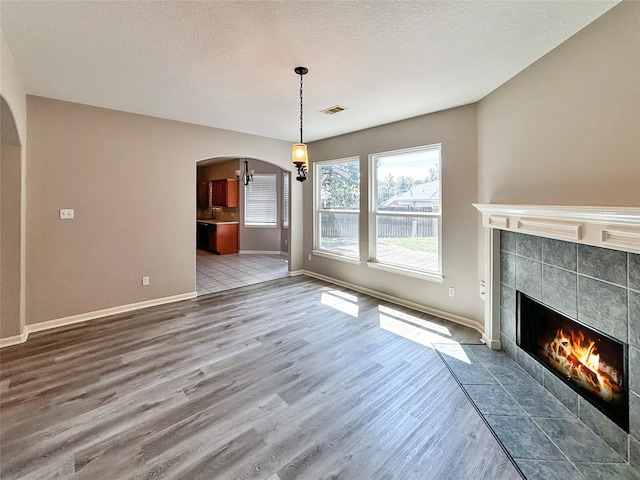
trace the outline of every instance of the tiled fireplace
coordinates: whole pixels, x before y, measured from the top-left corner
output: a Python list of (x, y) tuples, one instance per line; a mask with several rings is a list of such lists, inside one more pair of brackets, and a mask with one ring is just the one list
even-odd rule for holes
[[(484, 340), (493, 348), (501, 348), (617, 452), (636, 466), (640, 466), (640, 209), (631, 208), (607, 210), (594, 207), (587, 209), (575, 207), (531, 207), (475, 205), (483, 214), (483, 223), (486, 228), (487, 276)], [(526, 344), (518, 327), (518, 312), (523, 298), (551, 311), (547, 336), (556, 337), (540, 342), (571, 342), (562, 318), (566, 318), (569, 325), (584, 326), (606, 356), (618, 348), (617, 353), (602, 362), (606, 382), (620, 384), (614, 387), (619, 401), (628, 405), (628, 431), (625, 411), (620, 419), (603, 409), (603, 403), (581, 394), (568, 378), (564, 378), (538, 358), (535, 351), (541, 348)], [(574, 362), (590, 375), (592, 371), (573, 358)], [(628, 378), (617, 378), (625, 368)]]

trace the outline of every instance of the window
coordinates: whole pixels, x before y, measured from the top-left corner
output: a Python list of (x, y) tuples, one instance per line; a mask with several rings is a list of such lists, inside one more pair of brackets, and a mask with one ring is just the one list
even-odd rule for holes
[(370, 266), (442, 282), (440, 249), (442, 204), (441, 197), (441, 144), (370, 155), (371, 206), (370, 227)]
[(290, 176), (289, 172), (283, 172), (283, 209), (282, 220), (283, 218), (282, 224), (286, 229), (289, 225), (289, 186)]
[(276, 178), (276, 174), (254, 174), (253, 181), (248, 184), (245, 190), (244, 221), (245, 225), (252, 226), (277, 226), (277, 207)]
[(315, 196), (314, 201), (315, 225), (314, 238), (314, 253), (325, 253), (336, 254), (346, 258), (359, 259), (359, 231), (360, 185), (359, 162), (358, 158), (345, 159), (315, 163), (314, 188)]

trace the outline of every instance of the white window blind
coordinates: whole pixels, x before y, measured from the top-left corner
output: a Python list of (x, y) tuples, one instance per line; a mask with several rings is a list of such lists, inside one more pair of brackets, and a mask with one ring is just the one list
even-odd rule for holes
[(289, 183), (290, 175), (287, 171), (283, 175), (283, 227), (289, 227)]
[(255, 174), (253, 181), (249, 183), (245, 190), (245, 225), (270, 226), (277, 226), (277, 199), (276, 174)]

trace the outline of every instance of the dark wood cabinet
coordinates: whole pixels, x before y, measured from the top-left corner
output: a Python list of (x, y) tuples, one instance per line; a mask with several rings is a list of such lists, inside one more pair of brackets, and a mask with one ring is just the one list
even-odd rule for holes
[(238, 181), (234, 179), (221, 179), (217, 180), (199, 182), (197, 188), (197, 196), (198, 208), (204, 209), (216, 206), (229, 207), (238, 207)]
[(238, 253), (238, 224), (229, 224), (225, 223), (219, 224), (213, 224), (202, 222), (197, 222), (197, 248), (206, 250), (220, 254)]
[(234, 179), (222, 179), (220, 180), (215, 180), (211, 181), (211, 198), (212, 206), (238, 207), (238, 181)]
[(216, 227), (216, 244), (215, 251), (220, 254), (238, 253), (238, 224), (218, 224)]
[(212, 193), (211, 189), (212, 187), (211, 182), (207, 181), (198, 182), (197, 189), (197, 198), (198, 208), (204, 209), (212, 207)]

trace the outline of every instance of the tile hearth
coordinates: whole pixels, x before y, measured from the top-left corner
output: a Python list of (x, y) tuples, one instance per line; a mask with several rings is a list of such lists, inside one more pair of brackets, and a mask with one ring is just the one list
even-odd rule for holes
[(540, 480), (552, 478), (639, 480), (640, 472), (632, 466), (514, 361), (502, 352), (489, 350), (485, 345), (474, 345), (438, 344), (436, 349), (473, 404), (528, 480)]

